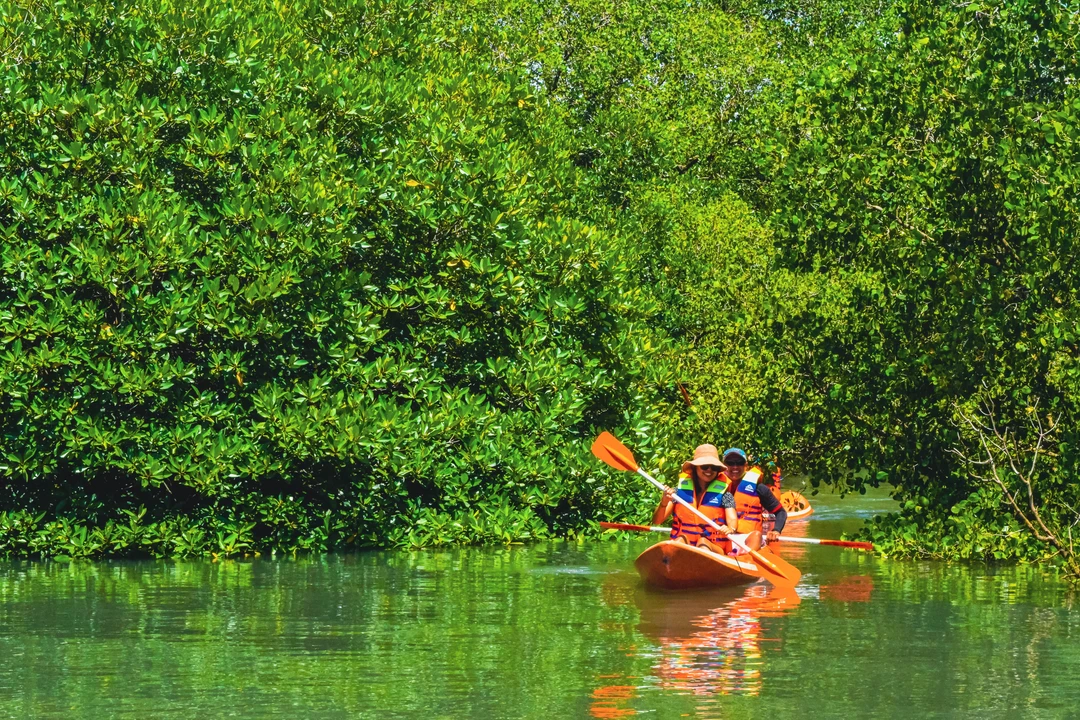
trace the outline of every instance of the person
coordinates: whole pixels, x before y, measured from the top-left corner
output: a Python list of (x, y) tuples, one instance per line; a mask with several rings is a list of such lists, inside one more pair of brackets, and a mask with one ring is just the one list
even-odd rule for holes
[[(748, 547), (755, 550), (760, 548), (762, 543), (762, 512), (766, 511), (774, 515), (774, 526), (765, 536), (767, 542), (777, 542), (786, 523), (787, 513), (780, 501), (765, 482), (759, 482), (763, 476), (762, 470), (758, 467), (747, 468), (747, 455), (742, 449), (732, 447), (725, 451), (722, 461), (726, 467), (724, 481), (729, 485), (729, 491), (733, 496), (736, 519), (732, 536)], [(732, 552), (738, 554), (737, 546)]]
[[(683, 463), (677, 486), (673, 488), (668, 488), (653, 514), (652, 524), (657, 525), (665, 521), (669, 515), (673, 515), (671, 539), (719, 552), (726, 552), (727, 548), (721, 539), (731, 531), (736, 521), (735, 498), (728, 490), (728, 482), (723, 473), (726, 468), (719, 458), (716, 447), (710, 444), (702, 444), (695, 449), (693, 459)], [(684, 506), (675, 502), (673, 496), (677, 496), (693, 506), (720, 526), (719, 530), (712, 527)]]

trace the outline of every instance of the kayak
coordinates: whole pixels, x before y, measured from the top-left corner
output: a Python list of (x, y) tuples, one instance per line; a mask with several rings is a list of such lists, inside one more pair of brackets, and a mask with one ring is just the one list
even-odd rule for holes
[(806, 497), (796, 491), (786, 491), (781, 494), (780, 501), (787, 513), (787, 520), (795, 520), (805, 518), (813, 513), (813, 509)]
[[(635, 562), (635, 566), (647, 585), (667, 589), (679, 589), (736, 585), (754, 582), (762, 577), (762, 572), (749, 555), (743, 555), (735, 557), (719, 554), (705, 549), (675, 541), (667, 540), (652, 546), (639, 555)], [(773, 555), (766, 547), (758, 551), (767, 557)]]
[[(782, 505), (787, 512), (787, 521), (806, 519), (811, 515), (814, 511), (809, 502), (802, 494), (796, 491), (786, 491), (781, 494), (780, 499)], [(775, 517), (773, 514), (767, 512), (762, 514), (764, 523), (772, 523)]]

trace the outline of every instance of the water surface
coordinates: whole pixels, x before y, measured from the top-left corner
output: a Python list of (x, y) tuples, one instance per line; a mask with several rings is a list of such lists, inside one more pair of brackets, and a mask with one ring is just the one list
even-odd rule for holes
[[(624, 541), (424, 552), (385, 552), (232, 562), (7, 563), (0, 565), (0, 706), (2, 717), (499, 718), (625, 717), (774, 718), (837, 717), (1080, 717), (1080, 616), (1065, 585), (1035, 568), (991, 568), (880, 560), (856, 551), (790, 545), (784, 554), (806, 573), (796, 596), (779, 596), (767, 586), (662, 594), (641, 587), (632, 559), (655, 538), (637, 537)], [(841, 499), (827, 495), (811, 498), (817, 511), (801, 532), (831, 538), (889, 504), (883, 494)]]

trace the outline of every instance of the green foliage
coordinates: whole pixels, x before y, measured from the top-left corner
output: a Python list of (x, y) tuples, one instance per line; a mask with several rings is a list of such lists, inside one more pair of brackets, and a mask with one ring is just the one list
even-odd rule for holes
[[(539, 100), (558, 110), (565, 130), (560, 139), (581, 171), (579, 196), (582, 210), (621, 239), (619, 250), (632, 275), (659, 305), (657, 321), (676, 342), (670, 349), (670, 361), (680, 367), (678, 378), (696, 400), (690, 414), (669, 412), (664, 420), (683, 455), (702, 439), (742, 434), (770, 415), (767, 402), (752, 417), (731, 400), (739, 391), (730, 381), (737, 376), (744, 382), (766, 369), (755, 344), (741, 344), (738, 358), (724, 351), (733, 333), (743, 342), (761, 333), (760, 310), (753, 288), (772, 267), (771, 235), (731, 190), (732, 178), (747, 168), (741, 118), (769, 84), (786, 72), (781, 56), (767, 40), (777, 24), (758, 11), (759, 18), (741, 17), (717, 5), (662, 2), (622, 3), (605, 0), (570, 0), (551, 4), (504, 2), (449, 7), (443, 12), (463, 27), (481, 27), (492, 40), (495, 61), (527, 67)], [(714, 284), (733, 285), (724, 274), (737, 271), (738, 296), (718, 303)], [(666, 448), (662, 463), (679, 458), (679, 449)], [(762, 378), (750, 383), (763, 392), (769, 381)], [(722, 407), (730, 411), (721, 419), (713, 411)], [(737, 313), (745, 311), (755, 316), (740, 321)]]
[[(888, 551), (1028, 560), (1072, 553), (1071, 529), (1078, 517), (1073, 428), (1076, 342), (1070, 238), (1075, 235), (1075, 207), (1076, 13), (1067, 7), (989, 3), (944, 7), (931, 3), (733, 3), (717, 6), (593, 1), (506, 7), (503, 18), (540, 38), (538, 50), (500, 48), (501, 55), (528, 65), (538, 88), (561, 105), (589, 185), (594, 218), (608, 207), (620, 232), (636, 239), (629, 258), (661, 304), (663, 328), (679, 342), (671, 350), (695, 407), (677, 429), (686, 446), (704, 438), (739, 443), (846, 491), (889, 482), (906, 504), (901, 518), (881, 521), (872, 532), (897, 541)], [(965, 421), (994, 406), (1000, 434), (977, 432)], [(1041, 510), (1041, 520), (1023, 515), (1028, 500)], [(997, 471), (980, 473), (995, 455)]]
[[(1067, 289), (1077, 284), (1072, 242), (1078, 231), (1076, 216), (1078, 111), (1075, 8), (1037, 3), (973, 3), (955, 7), (915, 1), (898, 5), (894, 22), (836, 52), (833, 59), (806, 77), (775, 124), (777, 132), (759, 134), (763, 163), (776, 180), (759, 202), (769, 209), (789, 267), (821, 274), (839, 265), (863, 271), (874, 281), (852, 297), (853, 321), (815, 338), (806, 373), (830, 398), (811, 409), (819, 451), (808, 463), (817, 475), (842, 469), (852, 487), (888, 479), (907, 503), (902, 518), (879, 523), (871, 532), (879, 542), (889, 537), (894, 552), (1025, 559), (1072, 553), (1071, 532), (1080, 488), (1071, 480), (1077, 469), (1075, 412), (1078, 398), (1071, 384), (1071, 359), (1077, 355), (1076, 306)], [(1028, 492), (1048, 523), (1045, 529), (1026, 528), (1006, 496), (1012, 493), (1028, 506)], [(992, 416), (995, 427), (981, 430), (968, 421)]]
[(495, 55), (529, 68), (539, 95), (561, 108), (568, 129), (564, 142), (583, 171), (584, 195), (590, 215), (628, 239), (622, 253), (660, 305), (663, 329), (677, 341), (670, 351), (694, 403), (689, 416), (678, 419), (675, 435), (686, 449), (705, 439), (782, 453), (784, 462), (797, 468), (820, 440), (813, 416), (832, 399), (805, 372), (830, 335), (846, 332), (855, 309), (853, 295), (875, 285), (872, 271), (842, 266), (821, 274), (790, 266), (768, 223), (738, 196), (753, 197), (773, 174), (759, 171), (749, 150), (785, 107), (784, 94), (807, 69), (824, 61), (814, 39), (873, 35), (871, 19), (881, 14), (877, 5), (687, 4), (659, 2), (628, 3), (593, 0), (587, 2), (478, 4), (466, 15), (473, 23), (511, 29), (497, 35)]
[(1000, 495), (987, 486), (978, 489), (969, 497), (956, 505), (946, 514), (937, 513), (925, 503), (926, 497), (907, 500), (900, 513), (875, 518), (861, 534), (874, 541), (876, 549), (886, 555), (943, 559), (988, 560), (1018, 560), (1026, 562), (1039, 562), (1046, 559), (1047, 545), (1026, 530), (1017, 519), (1002, 516)]
[(646, 325), (654, 305), (631, 281), (608, 233), (573, 213), (576, 170), (556, 141), (556, 116), (537, 106), (526, 75), (485, 62), (473, 39), (443, 36), (423, 5), (407, 0), (286, 4), (267, 1), (248, 6), (111, 3), (29, 9), (19, 3), (0, 5), (3, 93), (0, 103), (0, 431), (4, 552), (88, 556), (131, 552), (170, 555), (458, 542), (510, 542), (581, 531), (591, 517), (627, 503), (623, 481), (601, 482), (586, 442), (596, 426), (628, 428), (644, 436), (667, 403), (654, 389), (672, 385), (658, 356), (664, 337)]
[(1080, 390), (1080, 315), (1068, 290), (1080, 283), (1072, 257), (1078, 184), (1077, 13), (1039, 3), (728, 2), (573, 0), (422, 4), (419, 0), (335, 0), (329, 4), (260, 2), (242, 11), (205, 5), (0, 5), (0, 371), (0, 552), (7, 554), (237, 554), (375, 545), (502, 543), (590, 533), (594, 519), (644, 519), (654, 498), (631, 477), (600, 468), (586, 448), (597, 429), (615, 429), (651, 469), (669, 476), (695, 443), (737, 444), (847, 492), (891, 482), (905, 509), (866, 531), (890, 554), (1072, 561), (1080, 465), (1075, 419)]

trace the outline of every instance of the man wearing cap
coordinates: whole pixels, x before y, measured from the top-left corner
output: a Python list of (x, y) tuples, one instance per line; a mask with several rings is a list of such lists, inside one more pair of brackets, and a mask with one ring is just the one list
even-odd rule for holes
[[(725, 553), (728, 547), (721, 539), (730, 532), (736, 521), (734, 496), (728, 492), (728, 481), (722, 472), (725, 468), (718, 455), (716, 447), (710, 444), (702, 444), (695, 449), (693, 459), (683, 463), (676, 488), (668, 489), (654, 512), (652, 521), (654, 525), (660, 524), (674, 512), (671, 539)], [(672, 498), (674, 494), (697, 509), (721, 528), (717, 531)]]
[[(761, 545), (762, 515), (764, 509), (775, 516), (773, 529), (766, 534), (766, 540), (772, 542), (777, 540), (786, 523), (787, 513), (780, 501), (766, 484), (759, 482), (763, 475), (761, 469), (755, 466), (748, 469), (746, 452), (738, 448), (730, 448), (724, 452), (723, 462), (726, 467), (723, 479), (728, 486), (728, 492), (732, 495), (736, 518), (733, 536), (752, 549), (758, 549)], [(738, 549), (734, 548), (732, 554), (738, 554)]]

